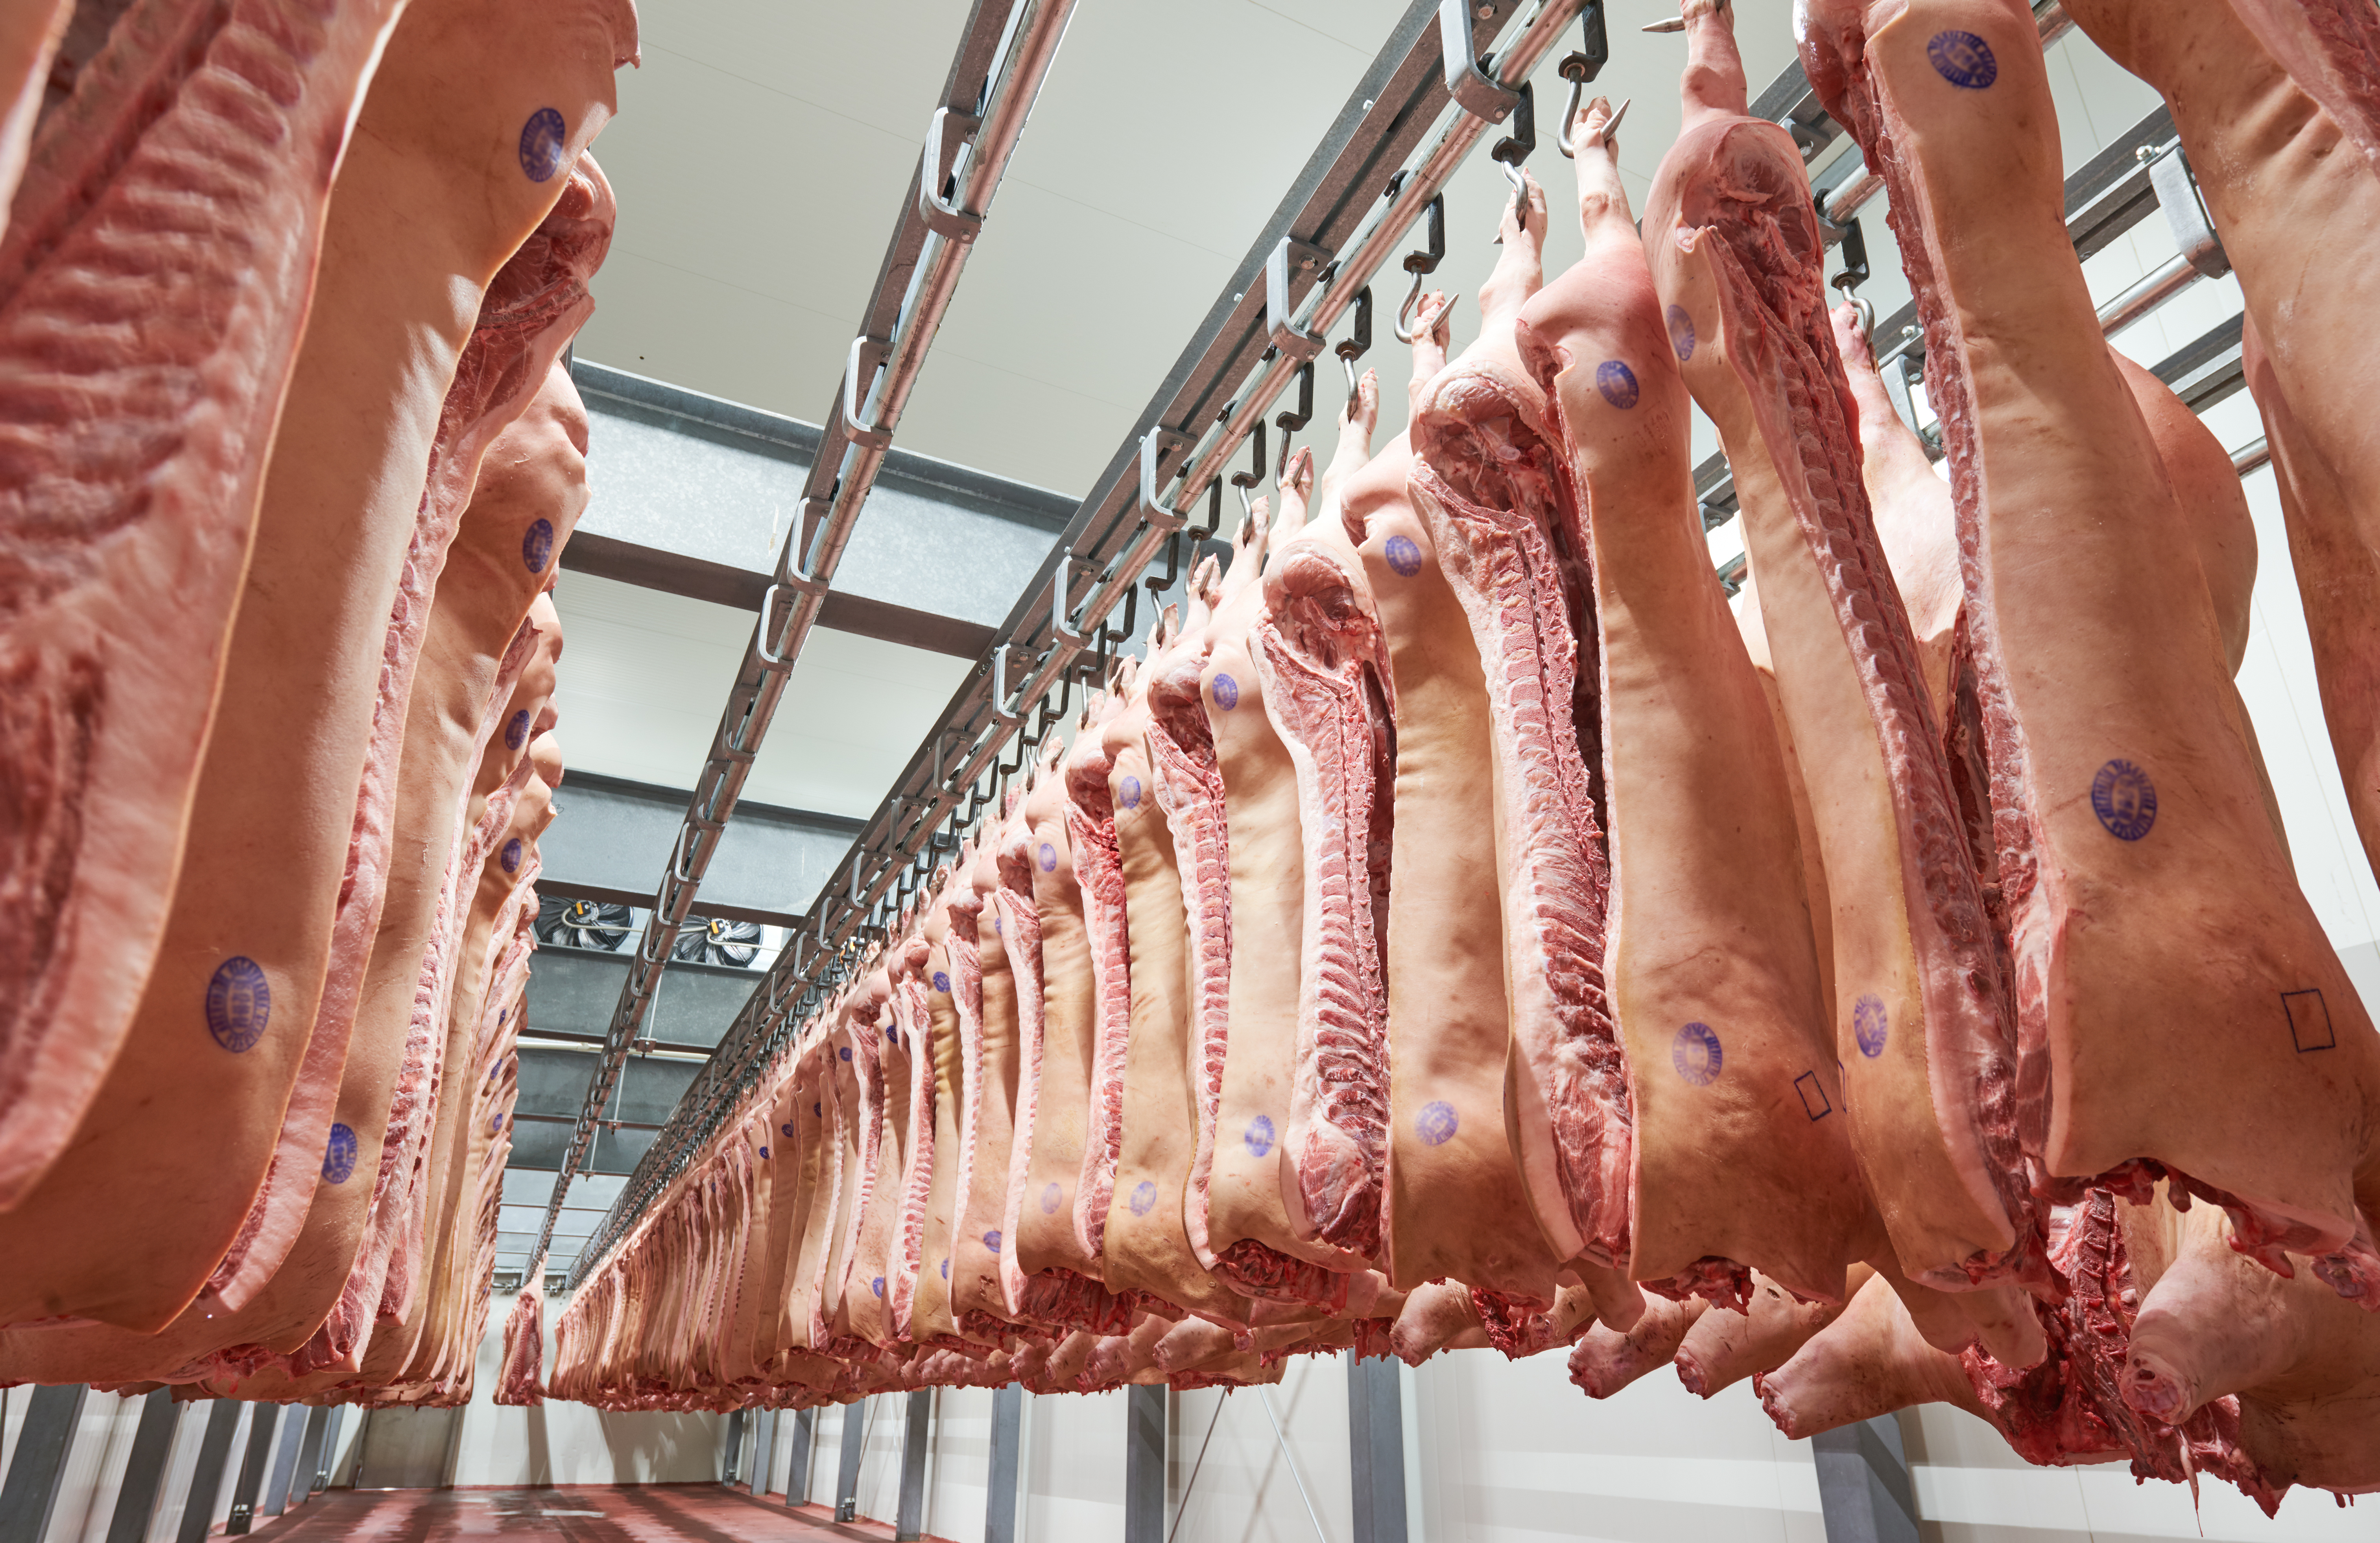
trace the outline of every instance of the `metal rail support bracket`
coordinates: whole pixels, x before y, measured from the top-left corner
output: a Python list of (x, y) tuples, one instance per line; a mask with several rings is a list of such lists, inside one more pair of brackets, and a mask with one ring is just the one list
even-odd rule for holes
[(322, 1456), (330, 1410), (323, 1405), (310, 1408), (305, 1421), (297, 1470), (297, 1479), (290, 1492), (290, 1504), (302, 1504), (322, 1487), (316, 1481), (322, 1465)]
[(857, 1402), (843, 1406), (843, 1428), (836, 1493), (835, 1520), (841, 1524), (856, 1521), (858, 1480), (864, 1451), (868, 1410), (873, 1397), (864, 1397)]
[(892, 430), (880, 422), (881, 406), (877, 419), (862, 418), (868, 397), (890, 356), (891, 340), (863, 335), (855, 338), (848, 353), (842, 396), (842, 421), (850, 443), (867, 450), (885, 450), (892, 443)]
[(795, 1411), (792, 1447), (789, 1454), (784, 1503), (789, 1507), (807, 1505), (809, 1500), (809, 1482), (812, 1456), (812, 1443), (816, 1416), (814, 1408)]
[(233, 1503), (225, 1526), (225, 1536), (246, 1535), (252, 1530), (257, 1503), (272, 1452), (273, 1437), (282, 1413), (281, 1405), (260, 1403), (251, 1405), (252, 1413), (249, 1438), (235, 1488)]
[(172, 1388), (158, 1388), (144, 1397), (131, 1451), (111, 1518), (105, 1543), (144, 1543), (153, 1521), (183, 1405), (174, 1401)]
[(1125, 1435), (1123, 1543), (1166, 1543), (1166, 1437), (1168, 1390), (1162, 1386), (1137, 1385), (1127, 1388)]
[(5, 1480), (0, 1486), (0, 1543), (42, 1543), (61, 1490), (64, 1472), (88, 1392), (87, 1385), (36, 1386)]
[(2181, 255), (2201, 276), (2218, 279), (2229, 273), (2231, 267), (2218, 234), (2215, 229), (2183, 152), (2178, 142), (2149, 162), (2149, 175), (2158, 202)]
[(1468, 113), (1491, 124), (1501, 124), (1519, 101), (1519, 92), (1482, 71), (1474, 41), (1472, 0), (1441, 0), (1439, 18), (1446, 89), (1457, 103)]
[(202, 1436), (198, 1461), (185, 1500), (176, 1537), (176, 1543), (205, 1543), (212, 1530), (213, 1508), (220, 1495), (243, 1404), (236, 1401), (224, 1399), (211, 1402), (208, 1421)]
[(988, 1459), (986, 1516), (983, 1537), (986, 1543), (1016, 1543), (1023, 1393), (1021, 1386), (1011, 1382), (994, 1391)]
[(1828, 1543), (1920, 1543), (1917, 1508), (1897, 1419), (1887, 1415), (1811, 1437)]
[(1320, 353), (1327, 339), (1296, 325), (1291, 316), (1293, 309), (1293, 286), (1299, 275), (1311, 280), (1330, 259), (1330, 252), (1318, 245), (1292, 237), (1283, 237), (1269, 253), (1265, 269), (1267, 337), (1271, 346), (1294, 362), (1309, 361)]
[(894, 1534), (895, 1543), (914, 1543), (923, 1537), (924, 1503), (927, 1460), (933, 1416), (935, 1391), (922, 1387), (909, 1391)]
[[(1167, 478), (1160, 473), (1164, 460), (1187, 451), (1196, 442), (1191, 434), (1159, 424), (1141, 436), (1139, 455), (1139, 498), (1136, 514), (1153, 529), (1171, 534), (1183, 529), (1187, 520), (1160, 495)], [(1187, 465), (1178, 461), (1174, 469), (1177, 475)]]
[(1387, 1357), (1358, 1358), (1350, 1353), (1347, 1363), (1354, 1524), (1353, 1543), (1406, 1543), (1408, 1534), (1402, 1403), (1398, 1363)]
[(983, 226), (983, 216), (966, 212), (955, 202), (956, 180), (954, 174), (957, 144), (970, 139), (981, 126), (981, 117), (959, 113), (945, 104), (935, 109), (925, 140), (918, 194), (918, 213), (929, 229), (954, 242), (972, 242)]

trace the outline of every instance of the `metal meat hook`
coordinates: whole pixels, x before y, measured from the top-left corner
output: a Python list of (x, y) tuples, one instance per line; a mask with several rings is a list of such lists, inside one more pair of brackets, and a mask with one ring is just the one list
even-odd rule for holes
[(1400, 308), (1393, 330), (1400, 342), (1411, 345), (1417, 335), (1410, 327), (1411, 313), (1421, 294), (1426, 276), (1433, 273), (1445, 253), (1444, 193), (1440, 192), (1433, 197), (1427, 208), (1427, 250), (1407, 253), (1402, 261), (1403, 270), (1414, 275), (1414, 282), (1406, 298)]
[[(1633, 97), (1624, 100), (1603, 127), (1600, 136), (1606, 144), (1616, 144), (1617, 129), (1633, 103)], [(1572, 138), (1569, 126), (1575, 118), (1577, 111), (1576, 97), (1578, 93), (1574, 91), (1572, 104), (1565, 120), (1563, 131), (1557, 137), (1564, 154), (1574, 159), (1579, 142)]]
[(1348, 381), (1348, 413), (1351, 418), (1358, 399), (1359, 381), (1355, 362), (1367, 353), (1372, 346), (1372, 292), (1367, 285), (1359, 292), (1354, 306), (1354, 320), (1350, 337), (1336, 346), (1334, 351), (1342, 360)]
[(1566, 101), (1555, 137), (1557, 145), (1565, 158), (1574, 159), (1576, 152), (1571, 134), (1582, 103), (1585, 86), (1597, 79), (1609, 58), (1609, 45), (1602, 0), (1589, 0), (1582, 12), (1582, 49), (1566, 55), (1558, 67), (1558, 73), (1570, 84)]

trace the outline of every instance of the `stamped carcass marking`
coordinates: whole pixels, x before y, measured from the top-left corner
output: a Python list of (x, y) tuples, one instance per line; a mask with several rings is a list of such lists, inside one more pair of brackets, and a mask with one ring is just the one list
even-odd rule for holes
[(1054, 1180), (1045, 1185), (1040, 1197), (1040, 1207), (1045, 1214), (1054, 1214), (1059, 1206), (1062, 1197), (1062, 1186)]
[(1043, 872), (1053, 872), (1057, 864), (1057, 857), (1053, 844), (1046, 842), (1040, 844), (1038, 851), (1038, 862)]
[(554, 536), (553, 526), (549, 519), (541, 517), (531, 523), (524, 535), (521, 551), (525, 565), (531, 574), (541, 574), (551, 559)]
[(1220, 674), (1214, 677), (1211, 686), (1211, 693), (1218, 706), (1228, 711), (1236, 708), (1240, 694), (1239, 685), (1233, 677), (1227, 674)]
[(1718, 1035), (1706, 1023), (1691, 1022), (1680, 1028), (1673, 1041), (1672, 1060), (1674, 1068), (1682, 1078), (1694, 1086), (1706, 1086), (1719, 1075), (1723, 1063), (1723, 1051)]
[(568, 129), (565, 119), (555, 108), (543, 107), (531, 114), (521, 131), (518, 148), (519, 164), (532, 182), (546, 183), (563, 168)]
[(1459, 1128), (1458, 1114), (1451, 1105), (1442, 1100), (1433, 1100), (1424, 1105), (1416, 1116), (1415, 1125), (1416, 1135), (1425, 1145), (1434, 1148), (1451, 1138)]
[(1400, 577), (1412, 577), (1419, 572), (1422, 565), (1422, 555), (1418, 545), (1408, 537), (1400, 534), (1390, 536), (1384, 545), (1384, 555), (1390, 568)]
[(2336, 1044), (2335, 1029), (2324, 998), (2318, 988), (2281, 993), (2281, 998), (2289, 1024), (2294, 1047), (2299, 1053), (2332, 1049)]
[(1863, 995), (1855, 1001), (1853, 1015), (1854, 1039), (1863, 1055), (1872, 1060), (1881, 1054), (1888, 1041), (1888, 1025), (1886, 1005), (1880, 997), (1871, 993)]
[(1134, 1216), (1146, 1216), (1156, 1204), (1157, 1189), (1153, 1182), (1144, 1180), (1135, 1185), (1131, 1193), (1127, 1204)]
[(870, 1288), (873, 1294), (880, 1299), (885, 1295), (885, 1281), (883, 1277), (874, 1277), (870, 1282)]
[(206, 992), (204, 1010), (209, 1032), (221, 1047), (235, 1052), (246, 1052), (261, 1039), (269, 1025), (272, 1002), (270, 984), (261, 967), (246, 956), (235, 956), (223, 962), (212, 974)]
[(2153, 780), (2138, 765), (2119, 758), (2105, 762), (2094, 778), (2090, 799), (2095, 815), (2109, 833), (2127, 843), (2141, 840), (2152, 830), (2157, 817), (2158, 804)]
[(1121, 804), (1124, 808), (1132, 809), (1139, 808), (1143, 795), (1143, 784), (1136, 776), (1127, 775), (1121, 784)]
[(951, 984), (947, 972), (940, 970), (933, 972), (931, 978), (933, 987), (936, 991), (946, 994), (951, 990)]
[(1596, 383), (1598, 391), (1610, 405), (1619, 409), (1633, 409), (1640, 398), (1639, 383), (1632, 369), (1622, 361), (1609, 360), (1598, 365), (1596, 373)]
[[(795, 1137), (796, 1134), (795, 1125), (791, 1122), (782, 1123), (780, 1129), (781, 1133), (787, 1140)], [(818, 1111), (819, 1106), (815, 1102), (813, 1106), (814, 1115)]]
[(852, 1059), (852, 1052), (849, 1046), (839, 1047), (838, 1052), (839, 1060), (848, 1063)]
[(1667, 307), (1666, 317), (1669, 334), (1678, 360), (1683, 362), (1690, 360), (1696, 346), (1696, 332), (1690, 313), (1679, 305), (1673, 304)]
[(1814, 1122), (1831, 1112), (1831, 1103), (1815, 1071), (1808, 1071), (1796, 1077), (1794, 1085), (1809, 1119)]
[(1249, 1122), (1244, 1134), (1244, 1143), (1254, 1156), (1261, 1158), (1269, 1154), (1275, 1143), (1275, 1126), (1267, 1115), (1259, 1114)]
[(504, 735), (506, 747), (516, 752), (523, 747), (528, 735), (530, 715), (527, 708), (516, 711), (507, 722)]
[(1001, 1250), (1002, 1243), (1002, 1233), (997, 1229), (983, 1233), (981, 1240), (988, 1250), (995, 1254)]
[(1930, 64), (1944, 79), (1962, 89), (1983, 90), (1994, 85), (1998, 76), (1997, 58), (1985, 39), (1972, 32), (1954, 29), (1937, 33), (1927, 43), (1926, 51)]
[(520, 838), (510, 839), (502, 850), (500, 857), (501, 866), (506, 874), (517, 873), (523, 856), (523, 844)]
[(493, 1115), (491, 1127), (491, 1134), (500, 1133), (505, 1119), (504, 1112), (500, 1111)]
[(334, 1123), (331, 1127), (321, 1175), (323, 1182), (334, 1185), (343, 1184), (353, 1175), (358, 1151), (358, 1139), (353, 1128), (342, 1123)]
[(944, 1281), (949, 1280), (950, 1269), (950, 1260), (946, 1257), (940, 1262), (940, 1274)]

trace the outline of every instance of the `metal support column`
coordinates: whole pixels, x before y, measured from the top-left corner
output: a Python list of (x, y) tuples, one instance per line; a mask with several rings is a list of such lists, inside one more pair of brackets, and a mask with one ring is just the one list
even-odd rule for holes
[(809, 1500), (809, 1485), (816, 1409), (802, 1409), (795, 1413), (792, 1450), (789, 1455), (786, 1488), (786, 1503), (789, 1507), (808, 1504)]
[(764, 1497), (771, 1491), (777, 1428), (778, 1414), (773, 1409), (755, 1410), (752, 1417), (755, 1432), (749, 1475), (749, 1491), (756, 1499)]
[(733, 1484), (737, 1480), (747, 1420), (747, 1412), (741, 1409), (729, 1412), (726, 1428), (726, 1437), (721, 1478), (721, 1483)]
[(273, 1437), (281, 1415), (281, 1405), (254, 1403), (249, 1440), (235, 1488), (233, 1504), (225, 1525), (225, 1536), (246, 1535), (251, 1531), (257, 1503), (272, 1452)]
[(895, 1543), (913, 1543), (922, 1537), (926, 1470), (934, 1400), (933, 1390), (920, 1388), (909, 1392), (895, 1526)]
[(1884, 1415), (1820, 1434), (1811, 1440), (1828, 1543), (1918, 1543), (1917, 1509), (1899, 1425), (1893, 1415)]
[(1012, 1382), (995, 1391), (988, 1461), (985, 1543), (1015, 1543), (1023, 1390)]
[(318, 1466), (313, 1479), (312, 1492), (319, 1493), (327, 1489), (337, 1461), (339, 1440), (342, 1434), (346, 1404), (335, 1404), (331, 1406)]
[(298, 1406), (288, 1406), (279, 1423), (279, 1431), (270, 1480), (259, 1510), (259, 1515), (279, 1515), (286, 1509), (297, 1468), (305, 1423)]
[(1407, 1543), (1407, 1525), (1402, 1418), (1397, 1361), (1384, 1357), (1359, 1359), (1351, 1355), (1348, 1363), (1349, 1414), (1353, 1490), (1354, 1543)]
[(1165, 1543), (1167, 1388), (1158, 1385), (1134, 1385), (1127, 1390), (1124, 1465), (1124, 1543)]
[(212, 1527), (213, 1507), (220, 1494), (238, 1419), (244, 1404), (228, 1399), (212, 1401), (197, 1463), (176, 1531), (176, 1543), (206, 1543)]
[(143, 1543), (152, 1521), (183, 1405), (174, 1401), (171, 1388), (160, 1388), (146, 1395), (106, 1537), (106, 1543)]
[(4, 1483), (0, 1483), (0, 1543), (41, 1543), (58, 1496), (63, 1472), (88, 1392), (86, 1385), (36, 1387)]
[(835, 1515), (839, 1522), (856, 1520), (856, 1493), (865, 1440), (867, 1411), (871, 1399), (865, 1397), (844, 1407), (844, 1425), (836, 1490)]
[(323, 1466), (324, 1438), (330, 1411), (322, 1405), (309, 1409), (303, 1427), (294, 1483), (290, 1491), (289, 1504), (303, 1504), (321, 1486), (316, 1479)]

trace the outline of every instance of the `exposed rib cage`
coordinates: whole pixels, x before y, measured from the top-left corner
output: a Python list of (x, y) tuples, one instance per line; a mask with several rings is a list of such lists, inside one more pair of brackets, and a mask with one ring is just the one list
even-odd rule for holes
[(880, 1177), (884, 1115), (881, 1047), (866, 988), (847, 1012), (856, 1093), (856, 1160), (858, 1165), (851, 1214), (846, 1220), (843, 1275), (834, 1288), (838, 1295), (847, 1299), (853, 1287), (863, 1231)]
[[(1512, 485), (1507, 462), (1524, 462), (1528, 454), (1466, 423), (1456, 429), (1423, 419), (1418, 431), (1429, 440), (1412, 474), (1412, 485), (1449, 577), (1471, 619), (1487, 678), (1500, 746), (1498, 775), (1512, 778), (1503, 807), (1512, 824), (1512, 844), (1500, 859), (1526, 902), (1504, 904), (1506, 927), (1525, 929), (1535, 978), (1512, 968), (1516, 1028), (1524, 1015), (1549, 1018), (1554, 1036), (1543, 1064), (1533, 1065), (1551, 1121), (1563, 1198), (1590, 1260), (1609, 1265), (1629, 1254), (1628, 1185), (1633, 1128), (1625, 1070), (1604, 978), (1604, 929), (1610, 874), (1575, 712), (1578, 644), (1550, 532), (1555, 511), (1521, 505), (1546, 503), (1559, 480), (1537, 468), (1538, 487), (1526, 492)], [(1455, 490), (1440, 465), (1456, 466), (1501, 484), (1497, 503), (1481, 503)], [(1597, 713), (1588, 737), (1600, 739)]]
[(1267, 577), (1269, 609), (1255, 624), (1252, 639), (1268, 715), (1292, 752), (1299, 785), (1306, 894), (1294, 1080), (1285, 1143), (1306, 1218), (1319, 1242), (1369, 1255), (1380, 1246), (1388, 1120), (1387, 998), (1380, 949), (1385, 917), (1375, 913), (1376, 881), (1387, 861), (1393, 766), (1384, 758), (1387, 667), (1384, 640), (1344, 564), (1321, 547), (1305, 542), (1283, 549)]
[(1014, 1311), (1023, 1299), (1027, 1279), (1019, 1263), (1017, 1241), (1024, 1193), (1029, 1180), (1032, 1141), (1038, 1109), (1045, 1036), (1038, 912), (1033, 903), (1022, 821), (1010, 825), (998, 857), (1001, 884), (991, 894), (1018, 1003), (1019, 1075), (1002, 1226), (1003, 1244), (998, 1254), (1004, 1299)]
[(936, 1158), (936, 1110), (938, 1090), (934, 1069), (933, 1032), (925, 984), (912, 970), (893, 988), (910, 1069), (908, 1164), (900, 1202), (899, 1229), (894, 1257), (890, 1261), (887, 1303), (890, 1327), (895, 1338), (909, 1338)]
[(1157, 796), (1173, 836), (1179, 866), (1187, 880), (1184, 897), (1190, 944), (1194, 1087), (1197, 1124), (1196, 1146), (1185, 1193), (1184, 1228), (1196, 1257), (1210, 1269), (1219, 1265), (1210, 1245), (1208, 1197), (1228, 1035), (1232, 944), (1228, 822), (1223, 784), (1200, 691), (1200, 659), (1188, 650), (1151, 681), (1148, 696), (1152, 724), (1148, 736)]
[[(1702, 228), (1719, 296), (1751, 378), (1772, 383), (1791, 431), (1767, 436), (1788, 502), (1822, 577), (1878, 735), (1897, 808), (1924, 885), (1926, 912), (1969, 997), (1973, 1024), (1993, 1038), (1984, 1046), (1961, 1045), (1960, 1062), (1977, 1074), (1955, 1104), (1945, 1106), (1937, 1076), (1937, 1118), (1967, 1121), (2017, 1241), (2003, 1254), (1964, 1261), (1966, 1282), (1978, 1283), (2012, 1273), (2037, 1277), (2041, 1243), (2016, 1127), (2018, 1050), (2007, 986), (1948, 759), (1947, 741), (1924, 683), (1917, 646), (1874, 523), (1861, 471), (1856, 408), (1835, 349), (1826, 306), (1815, 216), (1787, 190), (1747, 188), (1714, 203), (1735, 217)], [(1952, 1003), (1927, 1003), (1931, 1054), (1944, 1054), (1940, 1026)]]
[(1066, 765), (1065, 817), (1076, 880), (1082, 894), (1095, 983), (1095, 1049), (1090, 1073), (1090, 1102), (1083, 1163), (1072, 1218), (1077, 1238), (1089, 1256), (1100, 1255), (1122, 1148), (1124, 1081), (1131, 1009), (1130, 955), (1124, 881), (1107, 774), (1112, 763), (1099, 748), (1096, 732), (1089, 732)]
[(951, 921), (945, 942), (950, 962), (953, 1003), (960, 1039), (960, 1095), (958, 1166), (953, 1196), (954, 1227), (971, 1201), (980, 1131), (980, 1111), (984, 1091), (981, 963), (978, 925), (983, 900), (964, 881), (954, 887), (950, 904)]

